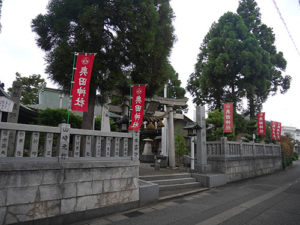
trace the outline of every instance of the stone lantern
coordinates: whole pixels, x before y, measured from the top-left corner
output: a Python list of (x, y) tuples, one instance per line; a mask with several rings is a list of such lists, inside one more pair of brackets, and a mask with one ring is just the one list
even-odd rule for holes
[(193, 137), (197, 136), (197, 130), (201, 129), (201, 127), (195, 122), (190, 122), (192, 123), (188, 123), (186, 127), (183, 128), (188, 131), (188, 136)]

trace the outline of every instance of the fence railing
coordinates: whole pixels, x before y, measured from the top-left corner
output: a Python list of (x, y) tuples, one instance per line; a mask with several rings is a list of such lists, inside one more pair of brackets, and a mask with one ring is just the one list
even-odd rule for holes
[(227, 139), (222, 137), (221, 141), (219, 141), (207, 142), (207, 152), (208, 158), (219, 157), (247, 157), (274, 156), (281, 156), (281, 149), (280, 145), (270, 144), (261, 144), (253, 143), (237, 142), (227, 141)]
[(130, 133), (110, 132), (104, 132), (92, 130), (72, 129), (69, 124), (61, 124), (57, 127), (42, 126), (11, 123), (0, 123), (0, 157), (59, 157), (66, 158), (71, 157), (76, 158), (85, 157), (108, 158), (116, 157), (129, 158), (139, 158), (139, 133), (134, 132)]

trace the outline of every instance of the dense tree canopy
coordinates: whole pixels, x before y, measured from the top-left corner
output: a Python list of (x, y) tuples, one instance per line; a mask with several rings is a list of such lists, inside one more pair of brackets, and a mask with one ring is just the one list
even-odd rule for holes
[[(170, 98), (177, 98), (175, 99), (184, 98), (185, 96), (185, 89), (181, 87), (181, 82), (178, 77), (179, 76), (171, 65), (169, 63), (167, 70), (167, 76), (169, 79), (168, 83), (167, 84), (167, 97)], [(160, 85), (160, 89), (158, 91), (157, 95), (161, 96), (162, 98), (164, 95), (164, 85)]]
[(263, 24), (261, 24), (259, 10), (254, 0), (242, 0), (240, 4), (238, 11), (240, 15), (229, 12), (224, 14), (217, 22), (213, 24), (200, 47), (200, 51), (194, 73), (190, 75), (187, 88), (194, 98), (194, 102), (198, 104), (203, 104), (207, 103), (211, 109), (221, 109), (223, 102), (233, 102), (235, 110), (245, 96), (248, 101), (248, 109), (251, 118), (254, 118), (256, 112), (260, 110), (262, 103), (265, 102), (270, 93), (275, 93), (280, 86), (282, 94), (289, 88), (290, 82), (290, 76), (283, 77), (281, 72), (285, 69), (286, 63), (281, 52), (277, 53), (274, 44), (275, 37), (270, 28)]
[[(250, 117), (254, 119), (255, 112), (260, 111), (262, 103), (264, 103), (268, 97), (270, 93), (275, 94), (279, 87), (282, 94), (288, 90), (290, 86), (291, 77), (288, 75), (284, 77), (282, 74), (286, 67), (287, 63), (283, 56), (283, 52), (277, 52), (275, 45), (275, 36), (271, 28), (261, 22), (261, 16), (260, 11), (255, 0), (241, 0), (238, 8), (237, 12), (243, 19), (248, 29), (255, 37), (258, 42), (260, 47), (264, 49), (270, 57), (271, 67), (268, 72), (270, 73), (267, 80), (262, 80), (258, 77), (248, 81), (248, 85), (246, 86)], [(254, 74), (255, 70), (251, 73)], [(252, 71), (245, 71), (248, 72)]]
[(49, 74), (50, 78), (59, 84), (67, 91), (70, 87), (73, 58), (73, 52), (88, 52), (97, 53), (93, 68), (90, 88), (88, 113), (84, 113), (83, 128), (91, 128), (95, 101), (96, 91), (100, 92), (103, 101), (106, 95), (116, 90), (129, 93), (129, 84), (148, 84), (147, 95), (153, 95), (167, 80), (168, 58), (174, 39), (172, 21), (173, 13), (168, 0), (106, 0), (102, 1), (94, 0), (50, 0), (46, 15), (38, 15), (32, 22), (32, 29), (38, 34), (37, 43), (46, 53), (46, 60), (48, 64), (46, 72)]
[[(17, 73), (16, 74), (16, 81), (20, 81), (22, 85), (21, 99), (20, 100), (22, 104), (29, 105), (38, 104), (38, 90), (43, 88), (46, 87), (46, 83), (44, 79), (39, 75), (34, 74), (29, 76), (30, 77), (22, 77), (21, 74)], [(12, 88), (9, 88), (8, 91), (10, 93), (12, 92)]]
[[(245, 67), (251, 68), (250, 63), (256, 63), (251, 61), (258, 58), (264, 58), (262, 50), (259, 46), (253, 35), (249, 33), (241, 17), (234, 13), (228, 12), (219, 19), (218, 23), (214, 23), (205, 37), (198, 56), (198, 61), (195, 67), (195, 72), (190, 77), (187, 88), (195, 98), (194, 101), (198, 104), (208, 103), (212, 109), (221, 109), (223, 102), (233, 102), (235, 108), (245, 94), (245, 92), (242, 85), (246, 76), (241, 72), (247, 68)], [(268, 63), (266, 58), (266, 63)]]

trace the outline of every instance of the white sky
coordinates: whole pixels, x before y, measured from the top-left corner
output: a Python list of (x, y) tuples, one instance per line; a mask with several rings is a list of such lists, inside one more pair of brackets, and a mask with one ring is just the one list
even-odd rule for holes
[[(45, 69), (44, 52), (38, 48), (35, 42), (35, 35), (31, 30), (31, 20), (36, 17), (39, 13), (45, 13), (48, 0), (3, 0), (2, 15), (0, 20), (2, 25), (2, 31), (0, 35), (0, 81), (5, 83), (5, 89), (9, 88), (15, 78), (15, 73), (18, 72), (23, 76), (28, 76), (34, 74), (41, 74), (46, 79)], [(225, 12), (229, 11), (236, 12), (238, 5), (238, 0), (170, 0), (176, 17), (174, 23), (177, 40), (173, 48), (170, 60), (175, 70), (179, 73), (179, 77), (182, 82), (182, 87), (186, 87), (186, 82), (190, 74), (194, 71), (194, 67), (199, 53), (199, 48), (212, 23), (220, 18)], [(300, 129), (300, 76), (299, 71), (300, 57), (297, 53), (293, 44), (289, 37), (281, 20), (277, 12), (272, 0), (256, 0), (261, 10), (262, 17), (262, 21), (272, 28), (276, 36), (276, 42), (277, 50), (282, 51), (288, 63), (286, 73), (292, 76), (292, 82), (290, 90), (284, 95), (278, 94), (274, 96), (270, 96), (268, 101), (263, 106), (263, 111), (266, 112), (266, 119), (281, 122), (283, 126), (294, 126)], [(293, 38), (299, 50), (300, 47), (300, 32), (299, 28), (300, 16), (300, 8), (298, 0), (276, 0), (277, 4)], [(194, 106), (188, 93), (187, 95), (190, 99), (188, 116), (192, 119)], [(56, 86), (47, 79), (47, 87), (54, 87)]]

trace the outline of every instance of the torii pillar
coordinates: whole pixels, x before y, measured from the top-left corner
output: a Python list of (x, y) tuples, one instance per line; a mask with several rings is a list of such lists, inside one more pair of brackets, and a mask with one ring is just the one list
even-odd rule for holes
[(203, 173), (207, 173), (211, 171), (211, 167), (207, 163), (207, 154), (206, 135), (206, 131), (205, 112), (205, 106), (201, 106), (197, 105), (196, 108), (196, 120), (197, 124), (201, 127), (197, 132), (197, 145), (196, 153), (197, 151), (196, 157), (197, 161), (196, 162), (195, 170), (198, 172)]
[(168, 104), (167, 109), (169, 111), (168, 118), (168, 129), (169, 143), (168, 141), (169, 149), (168, 153), (169, 161), (169, 166), (170, 168), (174, 168), (176, 167), (175, 158), (175, 149), (174, 132), (174, 121), (173, 106)]

